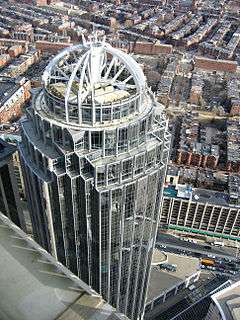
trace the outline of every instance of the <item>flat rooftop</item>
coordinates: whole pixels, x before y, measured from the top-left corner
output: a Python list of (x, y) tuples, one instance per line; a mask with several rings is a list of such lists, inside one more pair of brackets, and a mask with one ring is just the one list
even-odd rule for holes
[(32, 138), (30, 140), (33, 144), (33, 145), (45, 155), (52, 159), (55, 159), (61, 156), (61, 154), (55, 149), (49, 146), (42, 141), (39, 137), (35, 136), (34, 131), (34, 129), (31, 123), (28, 119), (29, 118), (23, 118), (21, 123), (24, 131), (27, 135), (27, 136)]
[(6, 217), (0, 212), (0, 267), (1, 271), (0, 276), (0, 319), (3, 320), (75, 320), (79, 319), (84, 320), (110, 320), (118, 319), (127, 320), (126, 317), (118, 313), (109, 305), (93, 290), (56, 260), (21, 230), (17, 227)]
[(224, 320), (236, 320), (240, 319), (240, 281), (238, 281), (225, 289), (213, 295), (212, 298), (217, 305), (219, 310), (221, 314), (225, 316)]
[[(128, 91), (124, 90), (117, 89), (110, 85), (109, 84), (99, 83), (100, 84), (95, 84), (94, 91), (94, 102), (100, 105), (105, 104), (110, 104), (117, 101), (120, 101), (129, 97), (130, 95)], [(62, 82), (56, 82), (58, 83), (51, 84), (49, 87), (50, 92), (55, 96), (58, 98), (64, 99), (65, 97), (65, 93), (67, 88), (67, 84)], [(69, 98), (72, 103), (78, 103), (78, 91), (79, 89), (77, 83), (73, 83), (72, 90), (71, 90)], [(88, 87), (84, 87), (82, 93), (85, 97), (86, 94), (90, 96), (93, 92), (91, 90), (90, 92)]]
[(193, 188), (192, 191), (187, 190), (187, 184), (185, 190), (186, 190), (185, 194), (184, 192), (179, 193), (180, 196), (178, 196), (178, 191), (175, 187), (171, 186), (164, 188), (164, 196), (176, 198), (190, 200), (205, 203), (215, 204), (216, 205), (229, 206), (229, 195), (226, 193), (208, 189), (197, 188)]
[(167, 259), (168, 259), (166, 263), (174, 265), (177, 267), (176, 272), (172, 272), (165, 270), (161, 269), (157, 266), (152, 266), (149, 285), (148, 292), (147, 303), (162, 295), (165, 292), (179, 284), (187, 278), (197, 272), (199, 268), (199, 261), (197, 258), (193, 258), (167, 253)]
[(218, 205), (228, 205), (229, 203), (229, 198), (228, 194), (225, 193), (207, 189), (193, 189), (193, 200), (197, 200), (200, 202), (207, 202), (212, 203)]
[(10, 80), (2, 81), (0, 79), (0, 106), (5, 103), (5, 102), (20, 86), (15, 83), (15, 82)]

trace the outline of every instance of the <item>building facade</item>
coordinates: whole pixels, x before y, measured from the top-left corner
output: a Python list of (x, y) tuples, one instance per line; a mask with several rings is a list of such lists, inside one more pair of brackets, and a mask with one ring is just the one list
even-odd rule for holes
[(160, 228), (167, 228), (179, 231), (191, 233), (234, 240), (240, 240), (240, 207), (221, 203), (221, 198), (215, 198), (213, 202), (210, 195), (215, 192), (207, 191), (210, 197), (206, 199), (200, 197), (197, 199), (186, 199), (168, 196), (164, 195), (162, 204), (160, 222)]
[(25, 79), (26, 78), (21, 78), (17, 80), (6, 78), (6, 79), (0, 81), (0, 124), (14, 121), (22, 115), (22, 109), (24, 105), (30, 98), (30, 93), (31, 85), (30, 81)]
[(157, 103), (153, 94), (147, 87), (144, 75), (140, 67), (133, 58), (94, 37), (90, 42), (67, 48), (53, 59), (43, 74), (44, 89), (39, 91), (33, 99), (32, 107), (27, 111), (27, 117), (22, 123), (22, 142), (20, 146), (20, 153), (35, 239), (61, 262), (97, 291), (112, 305), (132, 319), (140, 319), (143, 314), (152, 256), (158, 223), (162, 192), (170, 141), (163, 106)]

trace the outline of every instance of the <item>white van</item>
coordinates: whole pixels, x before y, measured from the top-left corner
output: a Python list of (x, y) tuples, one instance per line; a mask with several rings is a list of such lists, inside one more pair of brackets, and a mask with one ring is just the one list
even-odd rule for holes
[(224, 247), (224, 242), (220, 241), (213, 241), (215, 242), (211, 243), (212, 245), (220, 247)]

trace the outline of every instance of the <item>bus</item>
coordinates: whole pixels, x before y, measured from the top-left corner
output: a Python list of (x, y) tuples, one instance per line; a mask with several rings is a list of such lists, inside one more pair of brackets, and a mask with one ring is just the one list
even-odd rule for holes
[(211, 259), (201, 259), (201, 264), (207, 266), (214, 266), (215, 265), (215, 261)]

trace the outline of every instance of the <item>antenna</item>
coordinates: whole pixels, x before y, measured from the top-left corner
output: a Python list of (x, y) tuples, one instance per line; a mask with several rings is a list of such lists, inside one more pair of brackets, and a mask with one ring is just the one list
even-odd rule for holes
[(106, 36), (104, 30), (95, 30), (88, 36), (88, 40), (87, 42), (84, 36), (83, 40), (84, 38), (83, 43), (84, 45), (88, 45), (87, 44), (91, 46), (94, 44), (101, 44), (102, 46), (104, 45), (106, 40)]

